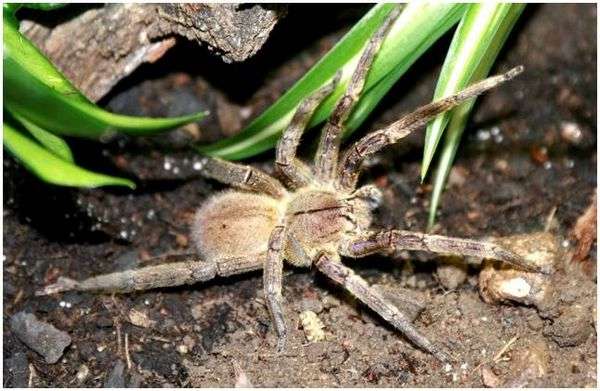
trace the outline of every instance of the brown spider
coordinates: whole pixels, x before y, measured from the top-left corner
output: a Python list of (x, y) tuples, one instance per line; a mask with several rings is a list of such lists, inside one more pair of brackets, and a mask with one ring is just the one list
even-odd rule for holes
[(356, 142), (339, 158), (340, 138), (346, 121), (361, 93), (368, 70), (390, 26), (400, 11), (396, 8), (369, 41), (352, 76), (345, 94), (339, 101), (323, 130), (313, 168), (296, 159), (296, 151), (303, 131), (317, 106), (332, 92), (341, 77), (339, 71), (331, 82), (302, 102), (277, 145), (275, 168), (286, 187), (278, 180), (252, 167), (212, 158), (203, 159), (203, 174), (239, 189), (216, 194), (198, 209), (192, 228), (193, 238), (199, 253), (162, 256), (167, 263), (93, 277), (79, 282), (63, 277), (37, 294), (48, 294), (69, 290), (133, 291), (195, 283), (209, 280), (217, 276), (229, 276), (263, 268), (264, 294), (278, 337), (278, 351), (283, 350), (287, 333), (282, 307), (282, 275), (284, 259), (296, 267), (315, 267), (346, 289), (405, 335), (410, 341), (444, 362), (449, 357), (418, 331), (401, 311), (340, 261), (341, 256), (356, 258), (390, 249), (422, 250), (437, 253), (466, 255), (502, 261), (530, 270), (535, 269), (515, 254), (492, 243), (397, 230), (370, 230), (372, 220), (371, 211), (379, 205), (381, 192), (371, 184), (356, 188), (362, 162), (369, 156), (386, 146), (397, 142), (439, 114), (514, 77), (522, 71), (522, 66), (476, 83), (457, 94), (423, 106), (386, 127), (368, 134)]

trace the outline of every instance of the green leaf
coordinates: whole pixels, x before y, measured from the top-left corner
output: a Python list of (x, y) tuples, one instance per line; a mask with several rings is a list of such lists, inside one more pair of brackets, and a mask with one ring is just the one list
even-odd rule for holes
[(5, 22), (3, 27), (4, 37), (3, 79), (4, 83), (4, 106), (17, 116), (21, 117), (50, 132), (57, 134), (93, 138), (107, 137), (116, 132), (122, 132), (131, 135), (146, 135), (153, 134), (201, 119), (207, 114), (203, 112), (174, 118), (161, 118), (133, 117), (115, 114), (105, 111), (89, 101), (45, 58), (41, 52), (10, 23), (6, 23), (7, 12), (4, 11)]
[(6, 123), (3, 123), (3, 142), (5, 147), (28, 169), (41, 179), (47, 182), (58, 185), (82, 187), (94, 187), (112, 185), (127, 186), (131, 188), (135, 188), (135, 184), (131, 181), (127, 179), (114, 177), (88, 171), (60, 158), (51, 152), (47, 150)]
[(42, 145), (62, 159), (68, 162), (74, 163), (72, 152), (67, 143), (61, 138), (39, 127), (33, 123), (21, 117), (15, 117)]
[[(435, 92), (434, 99), (453, 94), (473, 83), (487, 76), (499, 52), (526, 4), (500, 3), (483, 3), (471, 5), (463, 17), (455, 34), (441, 72)], [(432, 226), (435, 219), (435, 215), (446, 179), (450, 170), (463, 132), (470, 113), (475, 103), (475, 99), (437, 117), (428, 127), (425, 139), (424, 154), (421, 174), (422, 180), (426, 175), (442, 135), (447, 127), (445, 141), (433, 182), (434, 186), (429, 213), (428, 226)]]
[(435, 9), (428, 9), (426, 5), (421, 4), (418, 6), (408, 6), (402, 15), (403, 21), (402, 32), (397, 34), (397, 41), (389, 54), (382, 50), (381, 56), (397, 57), (399, 60), (395, 67), (364, 94), (360, 100), (348, 121), (346, 136), (348, 136), (359, 127), (386, 94), (400, 78), (426, 50), (455, 24), (463, 14), (466, 6), (462, 4), (441, 4)]
[[(302, 100), (329, 81), (337, 70), (342, 70), (342, 79), (335, 91), (318, 108), (309, 125), (314, 126), (326, 119), (333, 109), (335, 103), (342, 95), (367, 41), (395, 5), (391, 4), (377, 4), (342, 38), (338, 44), (286, 93), (238, 135), (197, 149), (202, 153), (229, 159), (240, 159), (251, 156), (272, 148), (275, 144), (280, 134), (288, 124), (295, 110)], [(435, 2), (414, 2), (407, 5), (401, 15), (391, 28), (373, 64), (366, 81), (364, 94), (348, 122), (350, 130), (354, 130), (360, 125), (390, 88), (428, 47), (459, 20), (466, 6), (462, 4), (439, 3)]]
[[(511, 28), (524, 8), (524, 4), (498, 3), (472, 4), (461, 20), (453, 39), (437, 83), (434, 99), (438, 99), (455, 93), (466, 87), (471, 83), (486, 76)], [(425, 177), (440, 139), (449, 120), (451, 111), (438, 116), (428, 127), (426, 132), (423, 163), (421, 171), (421, 178)], [(488, 69), (478, 79), (474, 78), (475, 71), (481, 64), (481, 71)]]
[(9, 23), (13, 26), (18, 29), (19, 23), (15, 16), (16, 11), (20, 8), (20, 3), (4, 3), (3, 6), (3, 23)]
[(32, 75), (40, 80), (53, 89), (60, 93), (85, 102), (90, 101), (78, 91), (72, 84), (45, 56), (40, 50), (18, 31), (18, 26), (11, 25), (6, 27), (7, 12), (5, 9), (4, 14), (5, 24), (3, 30), (4, 58), (10, 57)]

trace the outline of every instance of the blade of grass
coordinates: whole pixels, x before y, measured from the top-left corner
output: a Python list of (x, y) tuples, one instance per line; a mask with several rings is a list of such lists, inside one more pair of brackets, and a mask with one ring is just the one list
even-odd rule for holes
[[(401, 59), (394, 68), (363, 95), (348, 121), (347, 126), (346, 137), (355, 131), (364, 121), (390, 89), (424, 52), (456, 23), (464, 12), (465, 5), (445, 4), (451, 8), (442, 9), (434, 15), (427, 13), (423, 13), (421, 9), (415, 8), (407, 8), (403, 16), (407, 21), (402, 34), (398, 34), (397, 48), (390, 53), (381, 52), (382, 56), (397, 57)], [(422, 30), (428, 22), (436, 27), (427, 32)]]
[(7, 12), (5, 9), (4, 38), (3, 78), (4, 84), (4, 105), (10, 111), (44, 129), (56, 134), (93, 138), (106, 137), (117, 131), (132, 135), (149, 135), (201, 119), (207, 114), (202, 112), (180, 117), (164, 118), (133, 117), (115, 114), (103, 110), (89, 101), (75, 89), (72, 85), (39, 51), (28, 39), (18, 32), (16, 26), (5, 21)]
[(14, 118), (19, 121), (30, 133), (33, 137), (50, 151), (67, 162), (74, 163), (72, 152), (67, 143), (61, 138), (39, 127), (33, 123), (21, 117)]
[[(435, 100), (452, 94), (462, 89), (475, 80), (473, 76), (481, 61), (488, 66), (488, 72), (497, 54), (514, 23), (524, 8), (524, 4), (496, 3), (471, 4), (460, 22), (451, 44), (438, 81), (434, 95)], [(451, 113), (447, 112), (438, 116), (434, 121), (430, 123), (426, 131), (423, 162), (421, 170), (421, 178), (425, 178), (437, 146), (448, 122)], [(491, 56), (494, 49), (496, 55)], [(478, 77), (483, 78), (487, 73)]]
[(135, 184), (131, 181), (127, 179), (114, 177), (88, 171), (60, 158), (44, 148), (31, 139), (25, 136), (13, 127), (4, 122), (3, 127), (3, 141), (4, 145), (27, 169), (31, 171), (41, 179), (47, 182), (58, 185), (82, 187), (94, 187), (112, 185), (126, 186), (131, 188), (135, 188)]
[[(232, 160), (240, 159), (258, 154), (273, 147), (279, 135), (289, 122), (297, 105), (308, 95), (331, 79), (337, 70), (341, 69), (343, 73), (341, 82), (328, 99), (323, 102), (313, 117), (309, 127), (319, 123), (329, 116), (337, 99), (343, 94), (363, 48), (368, 39), (381, 23), (394, 5), (390, 4), (378, 4), (371, 9), (329, 53), (325, 56), (302, 78), (277, 101), (240, 133), (233, 137), (210, 145), (198, 147), (199, 152)], [(360, 103), (349, 121), (350, 127), (355, 130), (368, 115), (393, 84), (431, 44), (458, 21), (466, 6), (461, 4), (414, 2), (408, 4), (386, 38), (373, 64), (365, 85), (364, 103)]]
[(7, 26), (7, 18), (11, 15), (11, 10), (4, 8), (4, 18), (3, 35), (4, 57), (9, 56), (32, 75), (53, 89), (62, 94), (81, 101), (88, 102), (90, 101), (75, 88), (72, 84), (43, 54), (40, 50), (18, 31), (18, 24), (14, 25), (12, 23)]
[[(470, 84), (487, 76), (499, 52), (524, 8), (525, 4), (493, 3), (471, 5), (461, 21), (454, 37), (440, 75), (435, 95), (435, 99), (457, 92)], [(435, 216), (443, 188), (455, 157), (459, 142), (475, 100), (473, 100), (453, 110), (440, 116), (430, 124), (426, 136), (422, 172), (422, 179), (426, 175), (440, 138), (447, 125), (445, 142), (442, 150), (433, 181), (433, 189), (428, 220), (428, 229), (432, 226), (435, 220)]]
[(181, 117), (165, 118), (132, 117), (110, 113), (92, 104), (73, 99), (57, 92), (31, 75), (9, 58), (4, 58), (4, 105), (10, 111), (55, 134), (93, 138), (99, 138), (108, 137), (117, 131), (132, 135), (146, 135), (153, 134), (201, 119), (207, 113), (198, 113)]

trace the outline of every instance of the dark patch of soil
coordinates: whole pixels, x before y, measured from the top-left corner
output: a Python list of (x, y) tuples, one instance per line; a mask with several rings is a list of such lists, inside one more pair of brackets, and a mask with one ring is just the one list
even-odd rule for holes
[[(566, 344), (555, 337), (577, 322), (595, 322), (595, 313), (554, 324), (552, 315), (540, 316), (534, 307), (484, 304), (477, 290), (477, 269), (471, 268), (465, 284), (446, 292), (435, 278), (436, 257), (424, 253), (404, 254), (348, 262), (362, 277), (384, 289), (409, 288), (426, 308), (415, 322), (421, 330), (454, 355), (458, 362), (446, 366), (407, 343), (398, 332), (312, 270), (289, 270), (285, 276), (286, 315), (291, 333), (285, 354), (275, 354), (275, 336), (264, 304), (260, 272), (200, 285), (113, 296), (77, 293), (35, 298), (34, 291), (63, 276), (81, 278), (142, 265), (151, 255), (189, 250), (188, 225), (196, 207), (222, 186), (202, 178), (173, 179), (163, 170), (166, 157), (193, 158), (194, 153), (181, 147), (191, 140), (213, 140), (236, 132), (298, 79), (367, 9), (361, 6), (295, 5), (277, 27), (264, 50), (245, 64), (224, 65), (193, 45), (183, 42), (157, 64), (139, 70), (102, 103), (122, 112), (151, 115), (174, 115), (207, 107), (214, 113), (202, 123), (164, 137), (139, 140), (120, 139), (107, 144), (73, 141), (77, 161), (87, 167), (145, 178), (134, 193), (119, 189), (76, 190), (49, 186), (39, 182), (5, 153), (4, 163), (4, 386), (94, 387), (111, 384), (130, 386), (232, 386), (244, 376), (253, 386), (358, 386), (477, 387), (496, 384), (565, 387), (596, 386), (596, 329), (583, 327), (585, 334)], [(596, 5), (529, 5), (495, 68), (499, 71), (524, 63), (526, 73), (480, 100), (461, 147), (434, 231), (466, 237), (502, 236), (544, 230), (549, 214), (556, 208), (553, 232), (561, 241), (588, 207), (596, 187)], [(423, 132), (417, 132), (402, 144), (386, 149), (367, 169), (363, 180), (375, 182), (384, 192), (386, 205), (379, 213), (379, 225), (424, 230), (431, 187), (418, 184)], [(449, 39), (445, 37), (407, 73), (362, 131), (382, 126), (430, 99)], [(23, 310), (69, 334), (73, 341), (57, 364), (51, 365), (17, 339), (8, 326), (10, 317)], [(572, 298), (596, 297), (596, 273), (580, 273), (562, 264), (558, 272)], [(325, 326), (327, 341), (308, 343), (298, 320), (308, 300)], [(523, 367), (528, 361), (521, 357), (543, 357), (543, 376)], [(252, 160), (252, 164), (269, 169), (273, 152)], [(574, 127), (582, 133), (578, 143), (568, 139)], [(519, 337), (496, 360), (492, 359), (515, 337)], [(595, 244), (590, 257), (596, 269)], [(311, 31), (303, 33), (310, 19)]]

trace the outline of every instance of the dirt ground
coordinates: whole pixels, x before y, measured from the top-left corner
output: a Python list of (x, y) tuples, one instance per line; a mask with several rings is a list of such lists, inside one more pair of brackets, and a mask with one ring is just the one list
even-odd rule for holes
[[(549, 230), (561, 248), (551, 282), (557, 288), (548, 309), (511, 303), (489, 305), (479, 296), (478, 267), (470, 265), (466, 280), (453, 290), (442, 287), (436, 268), (440, 258), (424, 253), (400, 253), (346, 262), (393, 299), (400, 291), (426, 307), (415, 321), (420, 330), (454, 356), (455, 363), (444, 365), (409, 344), (382, 320), (313, 270), (287, 270), (284, 279), (286, 314), (291, 334), (285, 354), (275, 354), (275, 336), (264, 304), (260, 272), (200, 285), (115, 296), (75, 293), (36, 298), (34, 291), (62, 276), (80, 278), (148, 264), (147, 259), (156, 254), (189, 250), (188, 225), (196, 207), (222, 186), (211, 181), (174, 173), (166, 168), (196, 155), (183, 147), (191, 141), (210, 141), (236, 132), (298, 79), (368, 9), (360, 6), (292, 5), (261, 52), (245, 63), (225, 65), (197, 46), (183, 42), (156, 64), (141, 67), (101, 103), (116, 111), (133, 114), (176, 115), (208, 107), (214, 114), (200, 124), (157, 138), (132, 140), (124, 138), (106, 144), (73, 141), (76, 159), (84, 166), (136, 178), (139, 187), (133, 192), (120, 189), (77, 190), (43, 185), (4, 153), (4, 230), (3, 297), (4, 387), (190, 386), (289, 386), (474, 387), (488, 386), (595, 387), (597, 383), (596, 288), (596, 245), (580, 263), (567, 263), (568, 255), (578, 244), (570, 232), (589, 206), (596, 187), (596, 5), (529, 5), (497, 64), (498, 71), (523, 63), (527, 69), (523, 75), (480, 100), (460, 149), (434, 232), (465, 237), (492, 237)], [(418, 183), (423, 133), (417, 133), (401, 144), (387, 149), (371, 162), (362, 180), (376, 183), (385, 193), (385, 205), (378, 213), (378, 226), (424, 230), (431, 187)], [(402, 79), (360, 132), (382, 126), (430, 99), (450, 36), (436, 44)], [(23, 310), (69, 334), (72, 341), (57, 364), (49, 364), (17, 338), (10, 328), (11, 316)], [(326, 341), (308, 343), (298, 315), (309, 308), (323, 322)], [(250, 160), (252, 164), (270, 170), (272, 152)], [(315, 29), (304, 32), (307, 17)]]

